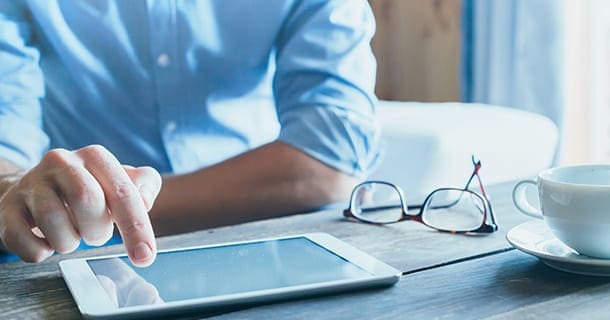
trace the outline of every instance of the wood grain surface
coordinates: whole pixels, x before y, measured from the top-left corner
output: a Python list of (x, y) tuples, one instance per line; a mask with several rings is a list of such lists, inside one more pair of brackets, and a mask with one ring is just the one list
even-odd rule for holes
[(225, 314), (216, 318), (222, 319), (288, 319), (486, 319), (576, 319), (607, 318), (610, 313), (610, 279), (575, 275), (553, 270), (532, 257), (515, 250), (507, 252), (419, 272), (404, 276), (398, 284), (392, 288), (336, 295), (331, 298), (326, 297), (272, 304)]

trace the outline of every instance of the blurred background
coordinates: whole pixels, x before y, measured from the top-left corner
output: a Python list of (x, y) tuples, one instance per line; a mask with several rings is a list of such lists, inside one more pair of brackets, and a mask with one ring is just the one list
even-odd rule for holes
[(610, 0), (521, 0), (499, 1), (475, 0), (371, 0), (377, 21), (377, 32), (372, 44), (378, 60), (377, 93), (380, 99), (431, 102), (455, 101), (484, 103), (529, 111), (546, 116), (556, 124), (559, 130), (559, 143), (555, 164), (610, 161)]

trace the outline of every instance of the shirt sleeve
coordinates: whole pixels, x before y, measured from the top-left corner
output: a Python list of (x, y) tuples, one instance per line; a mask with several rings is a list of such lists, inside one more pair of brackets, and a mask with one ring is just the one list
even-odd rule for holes
[(341, 0), (331, 1), (298, 1), (286, 19), (282, 32), (278, 36), (276, 48), (276, 72), (273, 85), (274, 95), (281, 127), (279, 140), (295, 147), (326, 164), (334, 168), (354, 176), (363, 177), (372, 169), (379, 157), (379, 126), (375, 118), (376, 98), (374, 92), (376, 62), (369, 44), (376, 28), (370, 5), (365, 0), (349, 1)]
[(23, 1), (0, 1), (0, 158), (9, 161), (18, 166), (27, 169), (33, 167), (39, 160), (44, 150), (48, 148), (49, 140), (42, 128), (42, 120), (40, 100), (44, 95), (43, 75), (39, 65), (39, 51), (31, 43), (31, 29), (23, 5)]

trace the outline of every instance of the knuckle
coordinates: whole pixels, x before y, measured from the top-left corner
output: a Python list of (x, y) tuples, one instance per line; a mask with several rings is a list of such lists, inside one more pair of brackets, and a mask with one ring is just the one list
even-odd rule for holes
[(123, 224), (123, 233), (127, 234), (128, 235), (132, 235), (144, 232), (145, 228), (146, 229), (147, 225), (144, 221), (138, 220), (133, 220), (135, 221), (130, 221), (127, 223)]
[(89, 181), (84, 177), (79, 168), (71, 167), (66, 169), (66, 173), (64, 177), (71, 180), (70, 186), (70, 190), (63, 191), (71, 204), (75, 204), (81, 206), (83, 206), (103, 201), (103, 195), (100, 187), (93, 182)]
[(41, 163), (43, 163), (47, 164), (52, 167), (62, 166), (67, 164), (70, 156), (70, 152), (64, 149), (58, 148), (54, 149), (52, 149), (46, 152), (46, 153), (43, 157)]
[(134, 186), (127, 183), (118, 183), (113, 186), (113, 190), (111, 191), (109, 196), (109, 200), (115, 202), (129, 202), (137, 200), (137, 194)]
[(94, 190), (91, 189), (86, 183), (80, 182), (76, 182), (73, 186), (72, 190), (68, 196), (76, 202), (76, 204), (82, 206), (87, 204), (91, 204), (99, 200), (99, 197)]
[(98, 144), (94, 144), (81, 148), (78, 152), (78, 153), (95, 158), (105, 158), (110, 152), (103, 146)]
[(74, 155), (70, 151), (63, 149), (52, 149), (46, 153), (38, 166), (26, 174), (22, 180), (31, 183), (36, 183), (49, 178), (52, 179), (63, 176), (67, 174), (70, 174), (76, 170), (75, 167), (78, 164), (75, 162)]

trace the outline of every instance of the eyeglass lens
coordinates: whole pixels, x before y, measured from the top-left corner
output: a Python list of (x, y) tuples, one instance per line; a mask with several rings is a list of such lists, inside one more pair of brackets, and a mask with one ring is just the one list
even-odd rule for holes
[[(422, 219), (425, 224), (433, 228), (445, 231), (454, 231), (463, 232), (475, 230), (483, 224), (486, 209), (484, 200), (478, 195), (468, 190), (454, 189), (440, 189), (433, 192), (428, 198), (422, 210)], [(379, 223), (390, 223), (399, 221), (402, 217), (402, 207), (400, 191), (392, 185), (375, 182), (361, 184), (354, 192), (351, 205), (352, 211), (355, 217), (364, 221)], [(409, 214), (416, 214), (419, 212), (409, 212)]]
[(485, 217), (485, 202), (481, 197), (467, 190), (451, 189), (440, 189), (431, 194), (423, 209), (422, 216), (423, 222), (429, 226), (440, 230), (449, 231), (457, 231), (462, 232), (476, 230), (483, 224)]
[(391, 185), (380, 183), (373, 182), (363, 184), (356, 188), (353, 193), (352, 204), (351, 203), (352, 212), (357, 218), (365, 221), (379, 223), (388, 223), (395, 222), (401, 219), (402, 215), (402, 209), (400, 193), (396, 188)]

